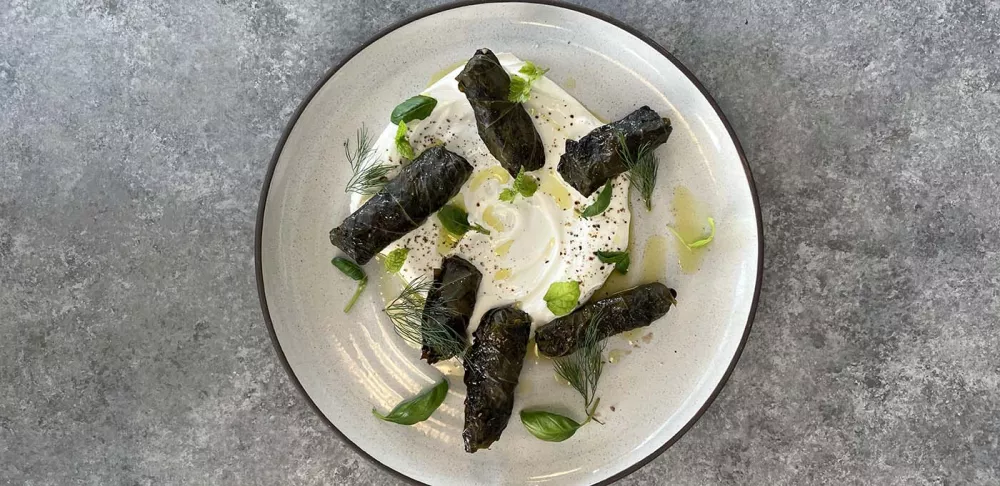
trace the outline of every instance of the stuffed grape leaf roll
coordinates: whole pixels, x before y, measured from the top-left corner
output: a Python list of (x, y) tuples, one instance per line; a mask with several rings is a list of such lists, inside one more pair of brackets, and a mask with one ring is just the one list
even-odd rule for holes
[(612, 178), (627, 171), (628, 166), (619, 153), (619, 135), (622, 136), (630, 153), (636, 153), (642, 145), (647, 144), (653, 149), (666, 142), (672, 130), (670, 119), (661, 118), (658, 113), (647, 106), (643, 106), (620, 120), (598, 127), (577, 141), (567, 139), (564, 153), (561, 157), (558, 166), (558, 171), (564, 180), (584, 196), (589, 196)]
[(376, 194), (330, 233), (331, 242), (359, 264), (363, 265), (391, 243), (417, 228), (459, 192), (461, 187), (470, 176), (474, 169), (464, 158), (442, 147), (438, 146), (427, 149), (406, 166)]
[(465, 401), (465, 420), (463, 436), (466, 451), (472, 453), (489, 446), (498, 439), (508, 423), (514, 405), (514, 390), (517, 385), (526, 352), (532, 320), (528, 314), (512, 306), (490, 309), (484, 314), (475, 333), (475, 340), (464, 361), (465, 374), (464, 381), (467, 387), (467, 397)]
[(650, 283), (633, 288), (590, 303), (565, 316), (556, 319), (536, 329), (535, 340), (540, 352), (551, 357), (559, 357), (571, 354), (584, 340), (587, 327), (593, 316), (600, 314), (595, 324), (598, 328), (597, 340), (604, 339), (613, 335), (650, 324), (667, 313), (672, 304), (676, 304), (676, 291), (660, 283)]
[[(444, 259), (441, 268), (434, 271), (434, 283), (428, 293), (422, 317), (422, 337), (423, 343), (421, 357), (431, 364), (453, 357), (457, 354), (453, 346), (436, 346), (435, 343), (448, 342), (466, 343), (466, 330), (475, 306), (478, 289), (481, 283), (482, 275), (475, 265), (458, 256), (449, 256)], [(448, 336), (433, 335), (447, 332)]]
[(545, 164), (545, 154), (543, 144), (530, 116), (520, 103), (510, 101), (508, 97), (511, 83), (510, 77), (497, 58), (490, 50), (485, 48), (477, 51), (457, 77), (458, 89), (465, 94), (474, 111), (479, 135), (491, 153), (512, 176), (516, 176), (522, 167), (526, 171), (537, 170)]

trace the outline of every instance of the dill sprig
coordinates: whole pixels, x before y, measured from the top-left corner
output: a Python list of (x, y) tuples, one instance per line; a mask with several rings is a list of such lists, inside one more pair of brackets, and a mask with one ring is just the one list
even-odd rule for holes
[(651, 145), (647, 143), (641, 145), (635, 153), (629, 149), (623, 134), (620, 130), (617, 134), (618, 140), (618, 152), (628, 168), (627, 177), (630, 183), (639, 193), (647, 209), (651, 211), (652, 205), (651, 200), (656, 181), (658, 166), (658, 160)]
[(377, 160), (374, 148), (374, 141), (369, 136), (366, 128), (363, 124), (356, 134), (356, 143), (352, 150), (349, 139), (344, 142), (345, 153), (352, 170), (352, 175), (347, 184), (346, 192), (359, 194), (365, 196), (377, 193), (389, 180), (387, 176), (394, 167)]
[(387, 305), (384, 310), (392, 322), (397, 335), (415, 346), (426, 346), (441, 356), (453, 356), (461, 358), (467, 348), (465, 339), (447, 325), (448, 319), (456, 315), (456, 311), (447, 306), (447, 301), (427, 302), (427, 296), (436, 284), (425, 277), (418, 277), (405, 285), (400, 295)]
[(606, 347), (606, 340), (599, 339), (597, 323), (601, 320), (603, 312), (598, 310), (592, 317), (585, 331), (583, 342), (579, 348), (568, 356), (555, 359), (554, 364), (557, 374), (571, 385), (576, 390), (580, 393), (584, 400), (584, 409), (587, 410), (595, 400), (596, 389), (604, 366), (603, 354)]

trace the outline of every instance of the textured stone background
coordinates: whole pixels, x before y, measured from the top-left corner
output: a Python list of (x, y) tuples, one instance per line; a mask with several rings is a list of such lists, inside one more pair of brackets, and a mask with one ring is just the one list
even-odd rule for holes
[[(341, 0), (0, 1), (0, 484), (394, 484), (398, 482), (341, 444), (299, 397), (278, 363), (260, 316), (253, 277), (252, 245), (257, 196), (271, 151), (293, 109), (326, 68), (380, 29), (434, 2)], [(1000, 484), (1000, 210), (998, 123), (1000, 119), (1000, 2), (992, 1), (704, 2), (632, 0), (621, 2), (581, 2), (636, 26), (674, 52), (712, 91), (742, 138), (760, 189), (766, 232), (766, 272), (760, 310), (745, 354), (729, 384), (701, 421), (673, 448), (622, 484)]]

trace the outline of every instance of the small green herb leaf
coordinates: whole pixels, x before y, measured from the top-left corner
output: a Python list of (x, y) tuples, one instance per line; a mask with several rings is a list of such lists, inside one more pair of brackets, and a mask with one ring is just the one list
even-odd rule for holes
[(406, 123), (401, 121), (398, 125), (397, 131), (395, 135), (394, 142), (397, 149), (401, 156), (407, 159), (413, 159), (415, 156), (414, 150), (407, 139), (407, 127)]
[(430, 115), (436, 106), (437, 102), (435, 98), (424, 95), (417, 95), (406, 100), (395, 107), (391, 114), (391, 122), (398, 125), (401, 122), (405, 123), (410, 121), (423, 119)]
[(508, 100), (512, 102), (522, 103), (528, 101), (530, 98), (530, 91), (531, 83), (526, 79), (517, 75), (512, 76), (509, 91)]
[(456, 236), (461, 236), (470, 230), (489, 235), (490, 231), (477, 224), (471, 225), (468, 220), (468, 213), (462, 209), (454, 205), (444, 205), (444, 207), (436, 213), (439, 220), (446, 231)]
[(522, 423), (527, 430), (538, 439), (551, 442), (560, 442), (572, 437), (579, 428), (583, 425), (567, 417), (554, 413), (543, 411), (528, 411), (522, 410), (519, 415)]
[(531, 197), (536, 191), (538, 187), (537, 181), (531, 176), (525, 173), (523, 167), (521, 167), (513, 183), (513, 189), (523, 196), (526, 197)]
[(408, 255), (409, 249), (404, 247), (402, 247), (391, 251), (386, 257), (384, 264), (388, 273), (393, 274), (398, 273), (402, 267)]
[(621, 274), (626, 274), (630, 264), (630, 256), (628, 252), (620, 251), (598, 251), (594, 253), (602, 263), (611, 264), (615, 264), (615, 270)]
[(535, 80), (546, 74), (550, 70), (540, 68), (536, 65), (530, 61), (526, 61), (524, 65), (519, 69), (519, 73), (523, 74), (530, 80)]
[(575, 281), (569, 281), (565, 282), (555, 282), (551, 284), (543, 298), (546, 303), (549, 310), (557, 316), (566, 315), (573, 311), (577, 305), (580, 295), (580, 289), (579, 282)]
[(363, 269), (357, 264), (346, 258), (338, 256), (332, 259), (331, 263), (340, 271), (353, 280), (358, 282), (355, 292), (347, 304), (344, 309), (345, 313), (349, 312), (360, 296), (366, 287), (367, 283), (367, 277)]
[(501, 201), (509, 202), (513, 202), (518, 194), (524, 197), (531, 197), (537, 190), (538, 184), (534, 177), (525, 173), (522, 166), (514, 180), (512, 187), (502, 191), (499, 197)]
[(603, 188), (597, 197), (594, 203), (584, 209), (580, 217), (589, 218), (599, 215), (605, 211), (610, 204), (611, 197), (612, 197), (613, 184), (610, 180)]
[(449, 386), (446, 379), (429, 389), (423, 391), (415, 397), (405, 400), (397, 405), (387, 415), (381, 415), (376, 409), (372, 409), (373, 415), (382, 420), (403, 425), (412, 425), (428, 419), (446, 398)]
[(512, 76), (508, 96), (508, 100), (512, 102), (522, 103), (530, 100), (530, 92), (532, 84), (546, 73), (549, 69), (542, 69), (528, 61), (519, 71), (520, 74)]
[(674, 228), (669, 226), (668, 227), (675, 236), (689, 251), (698, 248), (706, 246), (713, 241), (716, 231), (715, 222), (713, 218), (709, 217), (707, 220), (710, 227), (710, 232), (709, 236), (702, 238), (690, 243), (686, 242)]

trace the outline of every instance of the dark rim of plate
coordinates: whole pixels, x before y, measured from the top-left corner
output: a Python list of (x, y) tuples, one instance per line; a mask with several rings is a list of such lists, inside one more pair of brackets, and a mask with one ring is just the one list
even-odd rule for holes
[(283, 132), (270, 161), (262, 186), (259, 202), (255, 233), (255, 270), (258, 294), (265, 322), (278, 357), (291, 380), (310, 406), (335, 433), (356, 452), (396, 477), (414, 484), (424, 484), (380, 462), (345, 436), (319, 408), (305, 390), (292, 369), (277, 338), (268, 308), (263, 280), (261, 259), (262, 251), (261, 243), (266, 200), (276, 165), (291, 131), (306, 108), (320, 89), (339, 69), (371, 44), (401, 27), (420, 19), (448, 10), (474, 5), (494, 3), (528, 3), (552, 6), (574, 11), (599, 19), (625, 31), (646, 43), (660, 53), (678, 68), (697, 88), (710, 104), (723, 123), (740, 157), (752, 197), (758, 235), (758, 259), (757, 274), (751, 307), (741, 340), (732, 360), (718, 384), (706, 401), (684, 427), (654, 452), (630, 466), (597, 484), (607, 485), (625, 477), (652, 461), (679, 440), (699, 420), (722, 390), (732, 373), (746, 345), (757, 309), (762, 285), (764, 246), (762, 218), (758, 194), (746, 156), (735, 132), (719, 106), (699, 80), (676, 58), (668, 51), (646, 35), (616, 19), (594, 10), (553, 0), (474, 0), (455, 2), (420, 11), (383, 29), (347, 55), (325, 73), (299, 105)]

